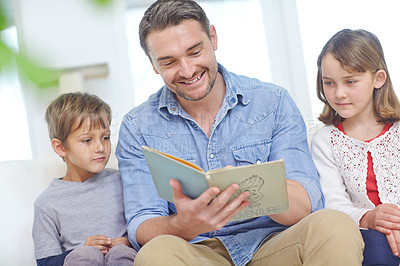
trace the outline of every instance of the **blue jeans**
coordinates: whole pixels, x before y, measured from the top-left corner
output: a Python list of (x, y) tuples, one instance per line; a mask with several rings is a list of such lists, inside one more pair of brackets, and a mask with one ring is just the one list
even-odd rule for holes
[(364, 259), (362, 264), (363, 266), (384, 265), (399, 266), (399, 258), (395, 256), (392, 252), (385, 235), (375, 230), (368, 229), (370, 230), (360, 230), (365, 244), (364, 253), (363, 251)]

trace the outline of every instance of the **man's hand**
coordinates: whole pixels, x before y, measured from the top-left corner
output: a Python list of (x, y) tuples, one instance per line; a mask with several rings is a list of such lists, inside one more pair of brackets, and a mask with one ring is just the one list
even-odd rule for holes
[(173, 179), (169, 181), (173, 191), (173, 200), (177, 210), (177, 214), (171, 218), (171, 226), (175, 228), (176, 232), (180, 232), (179, 236), (189, 241), (200, 234), (220, 229), (242, 210), (250, 204), (247, 200), (250, 194), (247, 191), (242, 193), (230, 201), (229, 200), (239, 187), (239, 184), (233, 184), (228, 187), (222, 192), (216, 187), (212, 187), (203, 192), (197, 199), (192, 199), (184, 195), (180, 184), (177, 180)]
[(96, 236), (91, 236), (87, 237), (86, 241), (85, 241), (84, 245), (91, 246), (100, 249), (100, 252), (101, 250), (103, 254), (106, 254), (110, 248), (110, 247), (112, 243), (111, 239), (109, 237), (101, 235), (94, 235)]

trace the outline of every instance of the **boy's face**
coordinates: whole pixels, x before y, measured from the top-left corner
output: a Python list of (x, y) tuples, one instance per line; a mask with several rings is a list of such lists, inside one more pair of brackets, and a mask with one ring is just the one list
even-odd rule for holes
[(110, 138), (110, 131), (107, 118), (103, 117), (106, 127), (105, 129), (100, 125), (94, 125), (91, 127), (89, 119), (85, 120), (80, 128), (76, 128), (79, 121), (76, 121), (73, 126), (73, 129), (67, 139), (64, 146), (65, 152), (64, 158), (67, 165), (67, 172), (64, 180), (78, 181), (81, 182), (85, 181), (95, 174), (103, 170), (105, 167), (109, 159), (111, 149)]

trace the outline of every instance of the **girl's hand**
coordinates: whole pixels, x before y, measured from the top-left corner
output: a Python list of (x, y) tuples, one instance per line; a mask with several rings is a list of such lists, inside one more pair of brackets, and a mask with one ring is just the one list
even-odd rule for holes
[(86, 241), (85, 241), (84, 245), (91, 246), (100, 249), (100, 252), (101, 250), (103, 254), (106, 254), (110, 248), (110, 247), (112, 243), (111, 239), (109, 237), (101, 235), (94, 235), (96, 236), (91, 236), (87, 237)]
[(112, 239), (112, 243), (110, 247), (111, 248), (119, 244), (123, 244), (129, 247), (131, 247), (131, 243), (129, 241), (127, 237), (119, 237)]
[(360, 220), (360, 227), (374, 229), (378, 231), (387, 235), (391, 234), (391, 230), (400, 230), (400, 208), (393, 204), (381, 204), (364, 214), (364, 215)]
[(395, 256), (399, 257), (400, 255), (400, 231), (398, 230), (391, 230), (390, 234), (386, 235), (387, 240), (392, 251)]

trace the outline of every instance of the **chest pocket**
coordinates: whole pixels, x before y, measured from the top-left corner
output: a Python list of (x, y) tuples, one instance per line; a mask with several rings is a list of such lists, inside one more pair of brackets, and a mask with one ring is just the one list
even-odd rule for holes
[(233, 155), (237, 163), (237, 166), (244, 165), (262, 163), (268, 161), (269, 153), (270, 155), (271, 139), (266, 139), (268, 140), (263, 140), (245, 144), (240, 145), (233, 147)]

